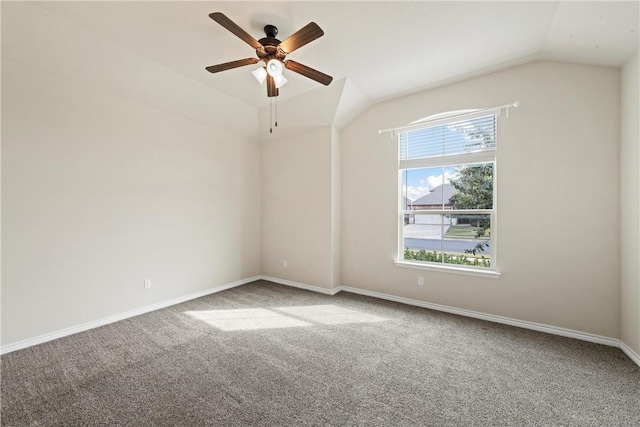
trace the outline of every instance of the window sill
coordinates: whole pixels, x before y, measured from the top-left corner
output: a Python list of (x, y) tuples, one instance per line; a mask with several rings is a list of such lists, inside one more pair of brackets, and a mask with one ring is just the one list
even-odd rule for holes
[(450, 266), (418, 263), (406, 261), (393, 261), (397, 267), (433, 271), (444, 273), (448, 273), (466, 275), (481, 277), (498, 279), (501, 275), (501, 273), (494, 270), (483, 270), (466, 268)]

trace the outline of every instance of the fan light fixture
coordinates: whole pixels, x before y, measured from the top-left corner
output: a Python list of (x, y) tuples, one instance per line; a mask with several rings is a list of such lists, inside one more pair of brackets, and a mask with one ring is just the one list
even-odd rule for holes
[(271, 59), (267, 64), (266, 68), (266, 72), (274, 79), (276, 89), (285, 85), (288, 81), (283, 75), (283, 70), (284, 68), (282, 62), (276, 59)]
[(279, 88), (285, 85), (288, 81), (283, 75), (277, 75), (279, 76), (274, 76), (274, 80), (276, 88)]
[(281, 62), (275, 59), (273, 59), (268, 62), (266, 69), (263, 66), (251, 72), (258, 82), (262, 85), (268, 75), (272, 76), (274, 80), (275, 86), (277, 88), (284, 86), (288, 81), (282, 74), (283, 70), (283, 66)]
[(261, 67), (251, 72), (252, 73), (258, 82), (262, 85), (264, 82), (266, 78), (267, 74), (267, 72), (264, 67)]
[(283, 63), (276, 59), (271, 59), (267, 64), (267, 73), (273, 77), (281, 76), (283, 72)]

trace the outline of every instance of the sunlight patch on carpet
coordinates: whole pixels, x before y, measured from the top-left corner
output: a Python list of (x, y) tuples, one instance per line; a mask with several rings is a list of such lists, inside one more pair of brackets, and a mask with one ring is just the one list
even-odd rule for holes
[(312, 324), (266, 309), (258, 308), (252, 309), (234, 309), (220, 310), (190, 311), (184, 312), (188, 315), (192, 317), (224, 331), (267, 329), (310, 326)]
[(295, 327), (304, 327), (316, 325), (334, 325), (356, 323), (365, 323), (386, 321), (388, 319), (333, 305), (314, 305), (312, 306), (277, 307), (270, 309), (261, 308), (243, 309), (231, 309), (196, 311), (186, 311), (185, 314), (219, 329), (224, 331), (247, 330), (269, 329)]
[(364, 323), (384, 321), (388, 319), (357, 311), (352, 309), (348, 309), (334, 305), (314, 305), (310, 306), (278, 307), (273, 309), (279, 312), (283, 312), (306, 320), (315, 323), (330, 325), (354, 323)]

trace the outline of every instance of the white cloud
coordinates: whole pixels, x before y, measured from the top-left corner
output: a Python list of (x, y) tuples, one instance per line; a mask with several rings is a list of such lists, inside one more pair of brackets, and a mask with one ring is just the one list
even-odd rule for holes
[(421, 197), (429, 193), (431, 189), (430, 187), (426, 186), (410, 186), (403, 188), (403, 191), (410, 200), (416, 200)]
[[(434, 188), (443, 184), (443, 174), (439, 174), (441, 175), (433, 176), (435, 175), (430, 175), (427, 179), (428, 186), (430, 191)], [(449, 183), (451, 179), (456, 175), (451, 173), (447, 171), (445, 171), (444, 176), (444, 181), (445, 183)]]

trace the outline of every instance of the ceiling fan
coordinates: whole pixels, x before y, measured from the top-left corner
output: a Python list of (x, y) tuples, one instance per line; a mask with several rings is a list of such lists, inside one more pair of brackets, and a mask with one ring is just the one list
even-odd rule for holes
[(322, 29), (313, 21), (287, 38), (282, 42), (276, 38), (278, 31), (277, 27), (270, 25), (264, 26), (265, 37), (257, 40), (232, 21), (221, 12), (209, 13), (209, 17), (234, 34), (255, 49), (257, 58), (248, 58), (206, 67), (207, 72), (215, 73), (243, 66), (250, 65), (263, 61), (265, 65), (252, 72), (260, 83), (267, 82), (267, 97), (277, 97), (280, 89), (288, 80), (282, 75), (283, 67), (325, 85), (329, 85), (333, 79), (331, 76), (292, 60), (285, 60), (285, 56), (325, 34)]

